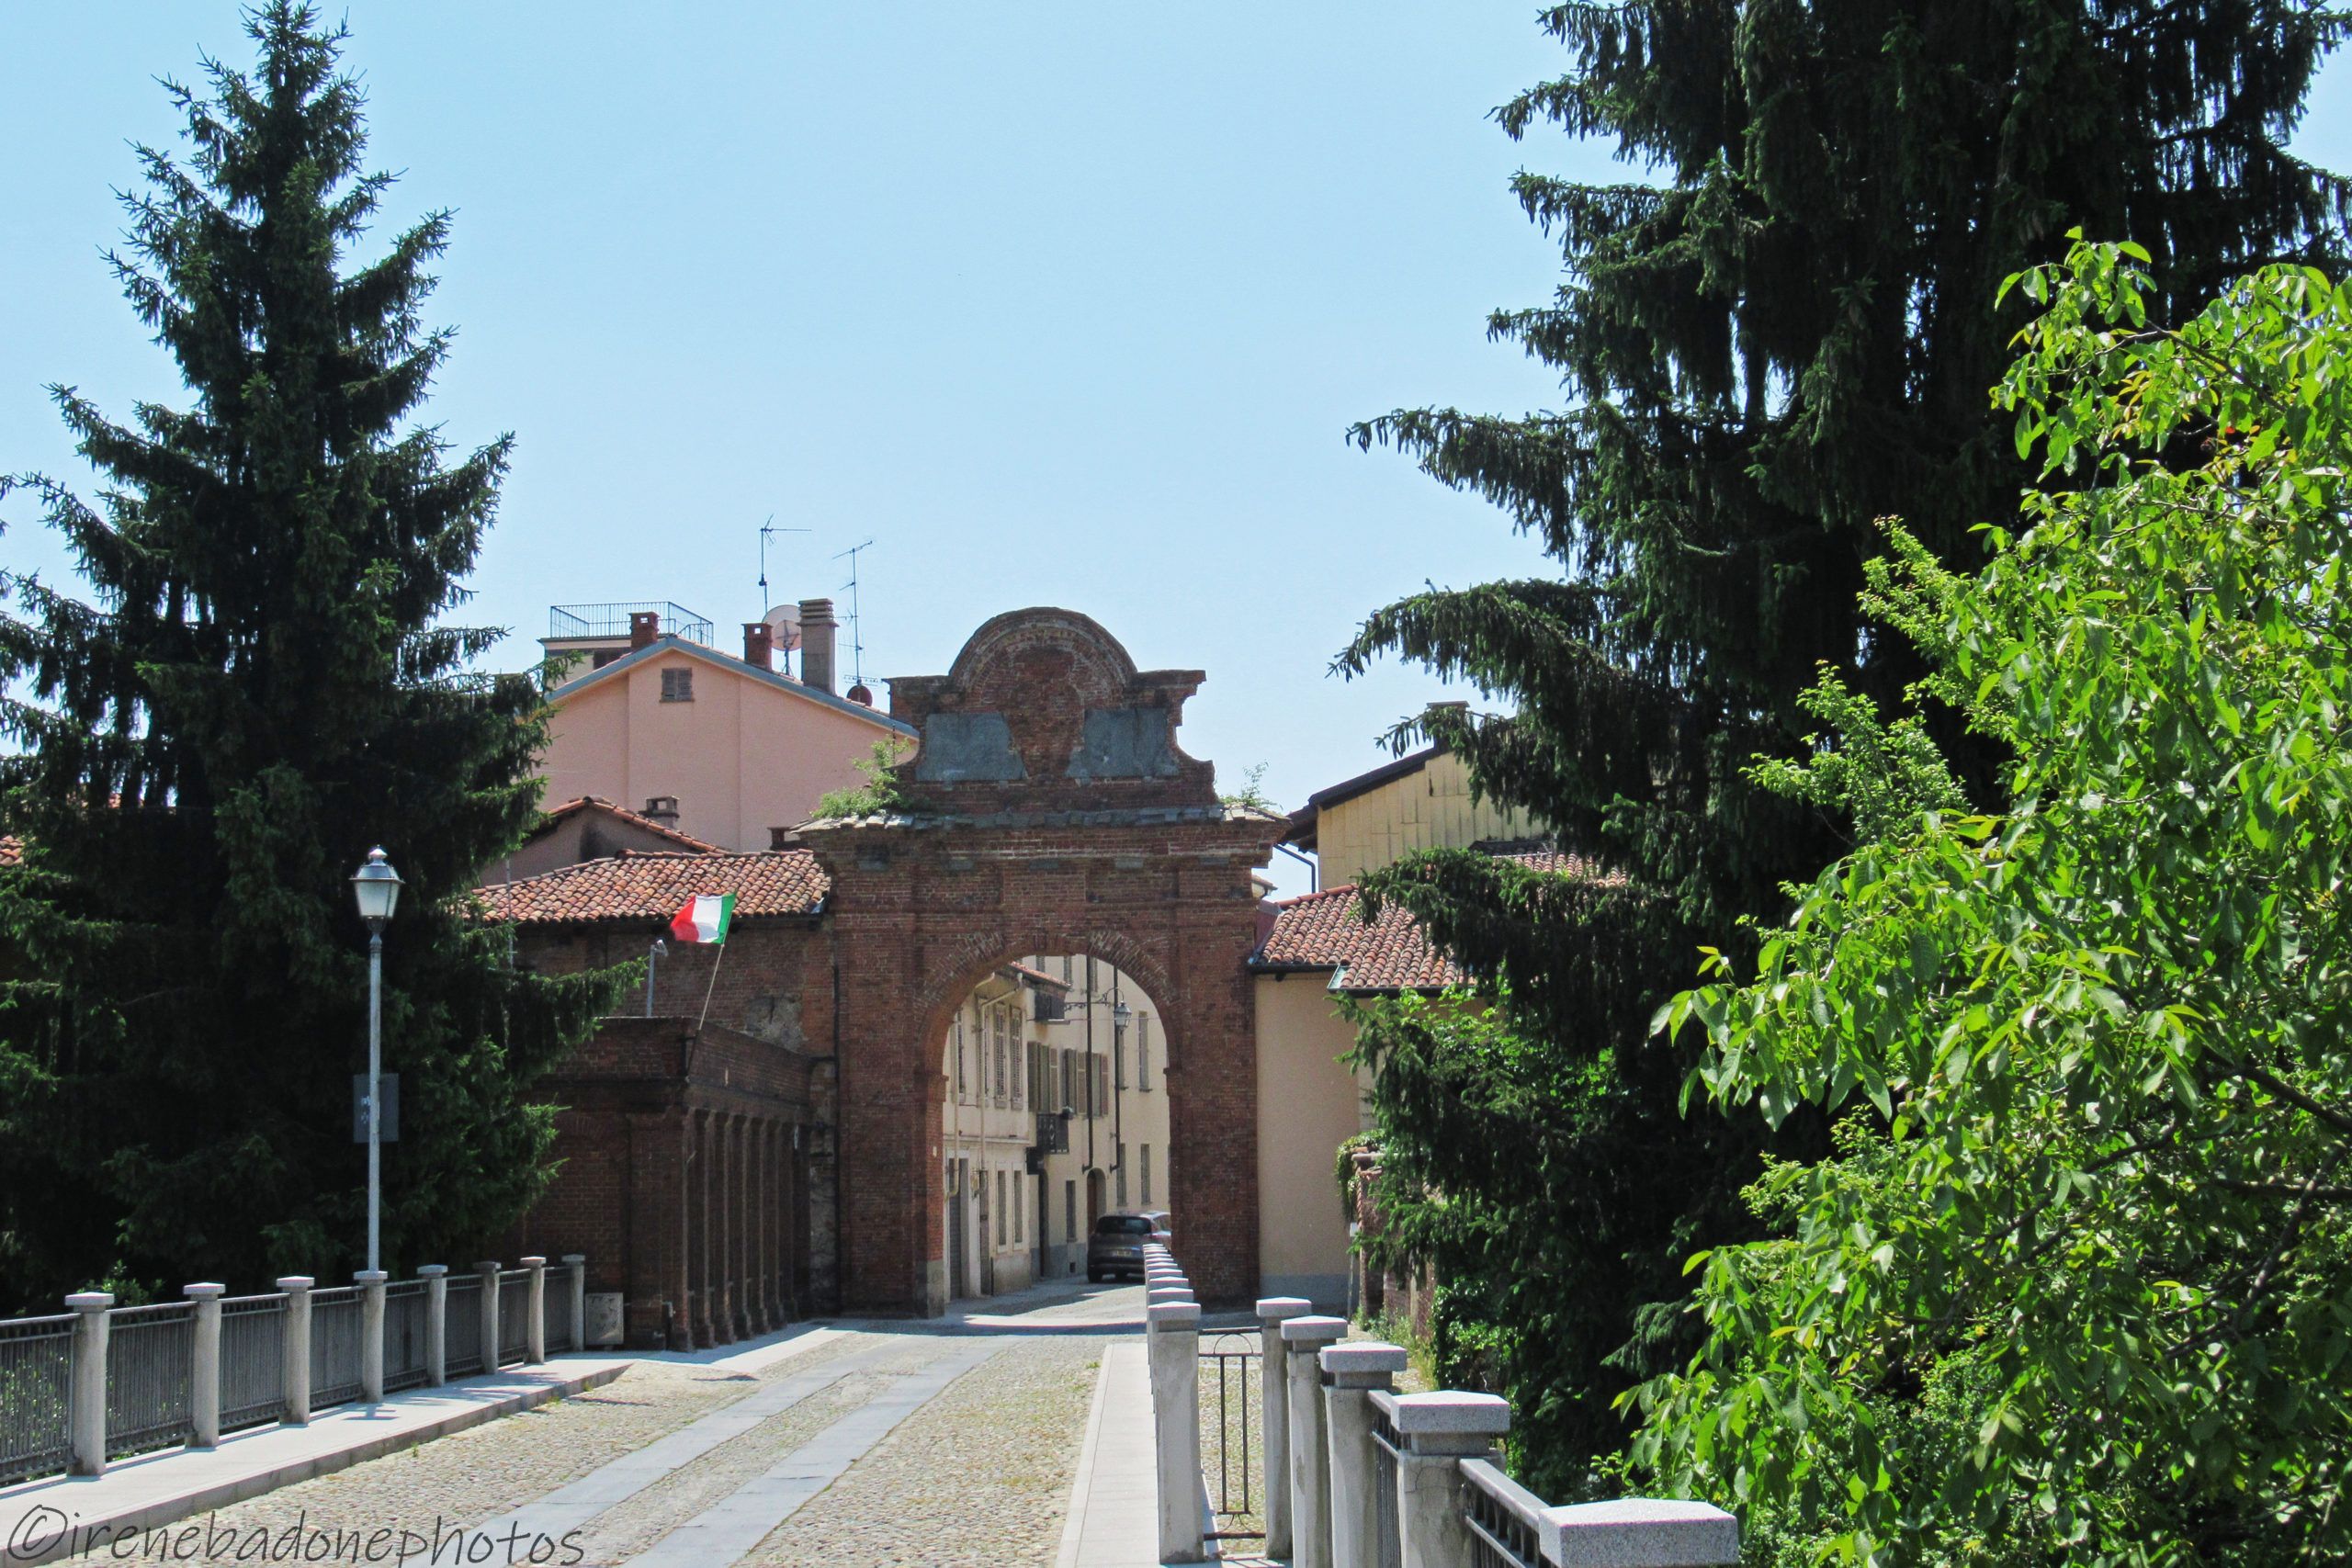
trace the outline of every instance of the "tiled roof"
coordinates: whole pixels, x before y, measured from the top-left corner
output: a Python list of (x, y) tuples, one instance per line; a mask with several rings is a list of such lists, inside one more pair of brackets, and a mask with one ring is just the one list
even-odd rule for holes
[(629, 853), (564, 867), (513, 882), (488, 885), (479, 890), (491, 919), (527, 925), (613, 924), (659, 924), (667, 922), (693, 896), (734, 893), (737, 919), (817, 913), (830, 885), (812, 854), (802, 850), (745, 853)]
[(598, 809), (633, 826), (652, 833), (697, 853), (722, 853), (721, 847), (697, 839), (600, 796), (586, 795), (563, 802), (546, 810), (545, 815), (550, 825), (565, 817), (584, 809)]
[[(1348, 885), (1275, 903), (1273, 929), (1250, 962), (1252, 968), (1266, 971), (1331, 970), (1333, 989), (1354, 993), (1438, 990), (1468, 983), (1468, 973), (1436, 953), (1411, 915), (1392, 900), (1367, 924), (1356, 886)], [(1542, 873), (1577, 876), (1594, 881), (1610, 880), (1588, 859), (1544, 846), (1512, 848), (1498, 856)]]

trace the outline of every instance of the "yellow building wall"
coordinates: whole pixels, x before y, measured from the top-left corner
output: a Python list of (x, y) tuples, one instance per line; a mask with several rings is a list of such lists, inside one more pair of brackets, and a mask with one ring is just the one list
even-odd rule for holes
[(1546, 829), (1537, 818), (1520, 809), (1503, 807), (1490, 798), (1473, 803), (1467, 769), (1458, 758), (1441, 753), (1416, 773), (1317, 812), (1316, 827), (1322, 886), (1331, 887), (1352, 882), (1414, 852), (1436, 848), (1465, 848), (1477, 841), (1540, 837)]
[(1355, 1071), (1337, 1059), (1354, 1045), (1353, 1030), (1340, 1017), (1325, 975), (1312, 972), (1255, 977), (1259, 1111), (1260, 1294), (1305, 1296), (1325, 1309), (1345, 1305), (1350, 1232), (1333, 1174), (1339, 1145), (1364, 1127), (1363, 1089)]

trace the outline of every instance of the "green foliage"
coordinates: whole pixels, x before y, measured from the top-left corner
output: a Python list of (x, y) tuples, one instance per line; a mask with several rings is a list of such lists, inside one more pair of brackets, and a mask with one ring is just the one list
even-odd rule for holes
[(508, 440), (456, 458), (418, 412), (451, 340), (419, 319), (449, 226), (437, 213), (354, 261), (389, 176), (363, 172), (362, 92), (337, 64), (344, 36), (306, 6), (277, 0), (248, 17), (260, 62), (251, 75), (208, 61), (209, 92), (167, 85), (186, 118), (186, 154), (140, 148), (146, 187), (127, 197), (128, 251), (109, 258), (129, 299), (183, 375), (190, 406), (141, 405), (121, 424), (65, 388), (55, 400), (105, 486), (95, 507), (51, 480), (22, 479), (74, 553), (93, 603), (17, 572), (1, 578), (0, 655), (10, 681), (0, 722), (23, 750), (0, 764), (0, 815), (25, 843), (23, 863), (0, 874), (0, 1303), (39, 1303), (89, 1280), (255, 1282), (291, 1268), (326, 1277), (353, 1263), (364, 1229), (364, 1154), (349, 1138), (349, 1074), (365, 1066), (367, 943), (346, 880), (373, 843), (384, 844), (408, 885), (386, 940), (385, 1067), (402, 1076), (403, 1140), (386, 1152), (388, 1264), (465, 1257), (513, 1221), (545, 1182), (553, 1114), (533, 1087), (613, 995), (603, 977), (541, 980), (509, 969), (505, 941), (468, 916), (476, 869), (515, 842), (535, 815), (542, 709), (532, 681), (469, 673), (497, 633), (445, 625), (492, 515)]
[(1342, 1219), (1353, 1223), (1357, 1213), (1357, 1186), (1354, 1156), (1364, 1149), (1376, 1147), (1376, 1139), (1369, 1133), (1358, 1133), (1342, 1139), (1336, 1149), (1334, 1180)]
[(1520, 1450), (1540, 1487), (1572, 1483), (1623, 1439), (1611, 1396), (1688, 1359), (1698, 1325), (1679, 1310), (1690, 1247), (1760, 1233), (1737, 1194), (1765, 1152), (1825, 1153), (1820, 1113), (1770, 1127), (1752, 1111), (1682, 1119), (1687, 1050), (1645, 1043), (1653, 1010), (1681, 982), (1675, 956), (1711, 940), (1745, 953), (1748, 928), (1853, 843), (1857, 810), (1876, 829), (1919, 806), (1996, 802), (2003, 746), (1937, 702), (1879, 732), (1877, 761), (1799, 774), (1815, 733), (1894, 705), (1933, 670), (1931, 648), (1870, 624), (1861, 600), (1880, 594), (1895, 625), (1934, 616), (1932, 576), (1871, 577), (1883, 516), (1903, 514), (1923, 562), (1973, 570), (1980, 521), (2007, 515), (2035, 472), (1986, 400), (2028, 302), (1996, 303), (2002, 276), (2063, 254), (2069, 224), (2142, 236), (2154, 253), (2148, 309), (2175, 320), (2251, 264), (2341, 255), (2347, 186), (2283, 151), (2318, 64), (2346, 22), (2312, 0), (1861, 0), (1832, 7), (1790, 0), (1617, 0), (1552, 6), (1542, 15), (1572, 62), (1498, 111), (1506, 131), (1606, 138), (1650, 184), (1578, 185), (1528, 172), (1516, 184), (1525, 212), (1560, 244), (1566, 276), (1552, 300), (1493, 316), (1489, 331), (1559, 373), (1563, 408), (1513, 419), (1438, 408), (1396, 411), (1353, 432), (1413, 455), (1431, 477), (1495, 502), (1559, 564), (1559, 576), (1427, 591), (1377, 611), (1338, 660), (1343, 671), (1396, 654), (1478, 686), (1496, 713), (1432, 708), (1393, 737), (1444, 742), (1487, 795), (1531, 811), (1623, 880), (1580, 892), (1457, 852), (1402, 864), (1373, 881), (1475, 973), (1509, 982), (1505, 1019), (1493, 1032), (1405, 1016), (1371, 1026), (1392, 1215), (1419, 1207), (1397, 1231), (1449, 1269), (1442, 1343), (1477, 1343), (1519, 1407)]
[(1276, 815), (1280, 809), (1261, 786), (1268, 766), (1265, 762), (1259, 762), (1244, 770), (1241, 786), (1233, 792), (1219, 795), (1220, 801), (1227, 807), (1255, 810)]
[(2002, 811), (1898, 813), (1813, 882), (1748, 967), (1716, 956), (1710, 983), (1673, 998), (1662, 1021), (1706, 1037), (1693, 1089), (1774, 1118), (1863, 1100), (1829, 1162), (1772, 1168), (1756, 1191), (1788, 1239), (1718, 1248), (1699, 1261), (1706, 1347), (1687, 1369), (1644, 1387), (1638, 1458), (1667, 1481), (1736, 1505), (1803, 1561), (1815, 1547), (1851, 1562), (2332, 1562), (2352, 1555), (2352, 1267), (2351, 931), (2342, 909), (2352, 864), (2352, 589), (2345, 582), (2352, 467), (2352, 289), (2314, 269), (2271, 266), (2232, 284), (2185, 326), (2159, 329), (2139, 247), (2077, 245), (2064, 265), (2025, 273), (2022, 290), (2043, 307), (1995, 402), (2015, 420), (2018, 446), (2080, 487), (2033, 494), (1978, 578), (1913, 585), (1912, 605), (1939, 604), (1935, 677), (2012, 750)]
[(847, 818), (887, 812), (897, 807), (903, 798), (895, 770), (910, 756), (911, 748), (901, 739), (888, 738), (876, 741), (865, 757), (856, 760), (855, 767), (866, 782), (862, 785), (829, 792), (820, 797), (812, 812), (812, 818)]

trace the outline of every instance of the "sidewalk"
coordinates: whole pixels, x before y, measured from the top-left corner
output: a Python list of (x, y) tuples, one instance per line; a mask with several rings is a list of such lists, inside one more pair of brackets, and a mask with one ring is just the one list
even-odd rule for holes
[(0, 1490), (0, 1553), (12, 1564), (34, 1565), (80, 1552), (348, 1466), (610, 1382), (636, 1358), (590, 1354), (556, 1356), (542, 1367), (518, 1367), (428, 1390), (399, 1393), (376, 1405), (346, 1404), (319, 1413), (307, 1427), (266, 1426), (231, 1434), (214, 1450), (164, 1450), (112, 1463), (102, 1477), (51, 1477)]
[(1150, 1568), (1158, 1563), (1158, 1490), (1155, 1471), (1154, 1429), (1146, 1345), (1139, 1340), (1122, 1339), (1105, 1346), (1092, 1408), (1083, 1436), (1057, 1568)]

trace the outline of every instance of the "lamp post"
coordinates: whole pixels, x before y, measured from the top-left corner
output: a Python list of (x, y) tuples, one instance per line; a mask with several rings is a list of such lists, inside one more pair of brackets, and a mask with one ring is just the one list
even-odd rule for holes
[(350, 878), (359, 915), (369, 930), (369, 996), (368, 1085), (367, 1099), (368, 1156), (368, 1223), (367, 1268), (372, 1274), (379, 1269), (380, 1187), (380, 990), (383, 927), (394, 913), (402, 882), (379, 846), (371, 850), (365, 864)]
[(1112, 1013), (1114, 1028), (1114, 1166), (1120, 1192), (1125, 1192), (1128, 1179), (1125, 1166), (1124, 1122), (1123, 1118), (1125, 1080), (1126, 1076), (1126, 1034), (1133, 1014), (1132, 1009), (1122, 999), (1114, 999)]

